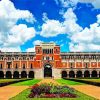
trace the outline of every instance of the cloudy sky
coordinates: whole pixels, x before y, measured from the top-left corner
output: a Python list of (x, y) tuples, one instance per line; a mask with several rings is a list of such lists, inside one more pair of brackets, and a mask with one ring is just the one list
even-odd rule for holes
[(82, 51), (87, 52), (100, 51), (100, 0), (0, 0), (0, 51), (13, 52), (19, 51), (24, 52), (34, 52), (34, 47), (36, 44), (40, 44), (42, 42), (54, 42), (59, 45), (61, 46), (61, 51), (64, 52), (73, 52), (71, 51), (77, 52)]

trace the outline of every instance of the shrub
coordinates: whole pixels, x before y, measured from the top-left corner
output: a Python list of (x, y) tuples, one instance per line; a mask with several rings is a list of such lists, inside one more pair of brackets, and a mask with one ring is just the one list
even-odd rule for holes
[(55, 98), (59, 97), (57, 98), (61, 97), (60, 98), (64, 97), (75, 98), (77, 97), (75, 93), (73, 88), (69, 88), (68, 86), (58, 86), (60, 85), (56, 86), (52, 84), (43, 84), (39, 85), (37, 84), (31, 87), (31, 93), (29, 94), (29, 98), (45, 98), (43, 97), (48, 98)]

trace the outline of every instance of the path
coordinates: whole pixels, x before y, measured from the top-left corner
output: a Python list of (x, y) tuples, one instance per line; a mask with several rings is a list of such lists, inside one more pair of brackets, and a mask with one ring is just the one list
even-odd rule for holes
[(72, 86), (68, 86), (71, 87), (85, 94), (95, 98), (98, 100), (100, 100), (100, 87), (95, 86), (91, 85), (72, 85), (74, 86), (70, 85)]
[(29, 87), (30, 86), (3, 86), (5, 87), (0, 87), (0, 100), (8, 100), (13, 97), (20, 93), (21, 92)]

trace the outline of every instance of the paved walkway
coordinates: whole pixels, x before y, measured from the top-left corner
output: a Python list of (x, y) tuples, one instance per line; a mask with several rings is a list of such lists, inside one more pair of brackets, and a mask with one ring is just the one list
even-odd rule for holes
[(68, 87), (71, 87), (85, 94), (95, 98), (98, 100), (100, 100), (100, 87), (95, 86), (91, 85), (75, 85), (71, 86)]
[(20, 93), (21, 92), (29, 87), (30, 86), (3, 86), (5, 87), (0, 87), (0, 100), (8, 100), (13, 97)]

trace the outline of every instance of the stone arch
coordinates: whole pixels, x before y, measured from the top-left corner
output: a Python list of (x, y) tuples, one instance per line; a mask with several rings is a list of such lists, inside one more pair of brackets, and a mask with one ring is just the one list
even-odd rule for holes
[(45, 64), (44, 67), (44, 77), (52, 77), (52, 65), (50, 64)]
[(73, 71), (69, 71), (69, 76), (70, 78), (74, 78), (75, 76), (75, 72)]
[(27, 78), (27, 72), (26, 71), (22, 71), (21, 74), (21, 78)]
[(87, 69), (85, 72), (84, 70), (84, 77), (90, 77), (90, 73)]
[(62, 79), (63, 78), (67, 78), (67, 72), (66, 71), (62, 71), (61, 74)]
[(12, 74), (11, 71), (7, 71), (6, 74), (6, 78), (12, 78)]
[(29, 74), (29, 78), (34, 78), (34, 71), (30, 71)]
[(4, 72), (2, 71), (0, 71), (0, 78), (4, 78)]
[(14, 71), (13, 76), (13, 78), (19, 78), (19, 72), (18, 71)]
[(95, 70), (93, 70), (91, 76), (93, 77), (97, 77), (97, 71)]
[(82, 76), (82, 70), (81, 72), (80, 70), (76, 72), (76, 77), (81, 78)]

